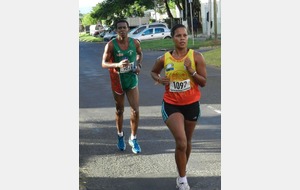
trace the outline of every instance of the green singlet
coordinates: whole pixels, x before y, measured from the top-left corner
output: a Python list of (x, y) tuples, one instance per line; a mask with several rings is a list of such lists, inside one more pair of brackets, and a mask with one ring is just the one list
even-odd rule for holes
[[(134, 39), (133, 38), (129, 38), (129, 44), (128, 49), (124, 50), (121, 49), (118, 44), (116, 39), (112, 40), (114, 48), (113, 49), (114, 62), (119, 62), (124, 59), (128, 59), (129, 63), (130, 61), (130, 66), (129, 66), (125, 68), (118, 68), (117, 70), (119, 75), (119, 82), (123, 91), (126, 91), (135, 88), (138, 84), (138, 78), (136, 74), (133, 70), (135, 67), (137, 53), (136, 52), (136, 47), (134, 43)], [(122, 90), (120, 89), (118, 90), (112, 89), (116, 91), (116, 92)], [(111, 81), (115, 83), (118, 81)]]

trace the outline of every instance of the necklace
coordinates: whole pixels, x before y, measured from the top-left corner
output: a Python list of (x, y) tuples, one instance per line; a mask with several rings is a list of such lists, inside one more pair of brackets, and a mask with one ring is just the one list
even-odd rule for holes
[(185, 53), (180, 53), (179, 55), (178, 51), (174, 50), (173, 57), (180, 58), (181, 58), (185, 57), (188, 51), (188, 50), (181, 51)]

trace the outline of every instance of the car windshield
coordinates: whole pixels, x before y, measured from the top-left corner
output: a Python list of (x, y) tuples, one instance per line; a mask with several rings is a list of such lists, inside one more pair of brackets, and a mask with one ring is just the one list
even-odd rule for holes
[(133, 33), (137, 28), (138, 27), (130, 29), (128, 33)]

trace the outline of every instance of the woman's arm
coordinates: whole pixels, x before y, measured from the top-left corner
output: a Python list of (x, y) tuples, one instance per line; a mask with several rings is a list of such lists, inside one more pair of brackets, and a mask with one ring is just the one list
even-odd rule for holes
[(198, 52), (194, 51), (194, 58), (196, 69), (195, 71), (191, 66), (191, 61), (187, 58), (184, 63), (187, 69), (187, 70), (194, 79), (196, 83), (202, 87), (204, 87), (206, 84), (207, 73), (206, 72), (206, 65), (205, 60), (202, 54)]
[(169, 84), (169, 79), (166, 77), (161, 77), (160, 74), (164, 67), (164, 56), (161, 56), (157, 58), (155, 63), (152, 68), (151, 73), (150, 73), (152, 78), (156, 81), (156, 84), (162, 84), (164, 85)]

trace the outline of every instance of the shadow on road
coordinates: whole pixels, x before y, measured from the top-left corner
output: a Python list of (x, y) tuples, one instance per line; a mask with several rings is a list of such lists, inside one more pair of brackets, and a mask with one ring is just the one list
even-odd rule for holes
[[(79, 164), (84, 165), (86, 160), (90, 157), (102, 155), (132, 155), (129, 145), (125, 151), (119, 151), (116, 146), (117, 139), (116, 134), (115, 120), (88, 120), (80, 123), (81, 127), (79, 133), (80, 144), (79, 149), (81, 159)], [(139, 143), (142, 148), (142, 152), (141, 155), (152, 155), (159, 154), (174, 153), (174, 147), (175, 145), (174, 140), (168, 128), (164, 124), (161, 117), (141, 117), (140, 124), (138, 131)], [(221, 151), (220, 145), (221, 131), (219, 127), (215, 127), (221, 124), (215, 121), (221, 121), (221, 116), (209, 117), (203, 116), (195, 128), (194, 136), (202, 140), (193, 140), (193, 152), (208, 153), (220, 153)], [(130, 133), (129, 119), (124, 119), (124, 124), (123, 128), (126, 140), (127, 140)], [(205, 128), (204, 126), (200, 123), (205, 123)], [(216, 146), (211, 145), (215, 142)], [(209, 146), (205, 145), (209, 143)]]
[[(99, 178), (95, 177), (95, 178), (88, 177), (88, 178), (83, 179), (90, 185), (86, 186), (87, 190), (176, 190), (175, 177), (159, 178), (155, 178), (151, 177), (147, 178), (137, 178), (139, 177), (131, 178)], [(221, 177), (189, 177), (188, 179), (191, 190), (221, 190)]]

